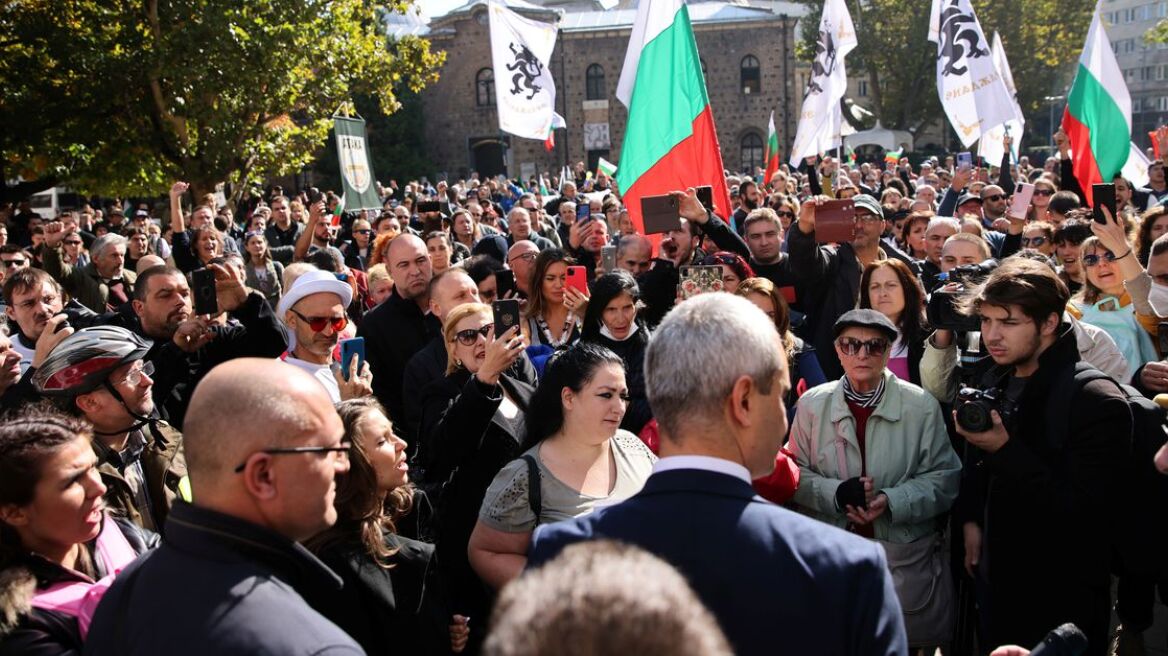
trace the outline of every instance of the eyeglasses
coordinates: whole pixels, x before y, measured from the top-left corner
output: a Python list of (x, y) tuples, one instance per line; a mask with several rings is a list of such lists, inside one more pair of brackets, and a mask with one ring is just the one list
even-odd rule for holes
[(128, 384), (132, 387), (138, 386), (141, 382), (143, 376), (152, 377), (155, 371), (154, 362), (145, 362), (139, 367), (134, 369), (124, 378), (120, 381), (114, 382), (110, 381), (112, 385)]
[(372, 233), (372, 229), (360, 229), (358, 230), (352, 230), (353, 234), (355, 234), (368, 235)]
[(324, 331), (326, 327), (331, 326), (334, 333), (339, 333), (347, 326), (348, 320), (346, 316), (336, 317), (307, 317), (292, 308), (291, 310), (296, 316), (307, 323), (313, 332), (318, 333)]
[(25, 311), (30, 310), (35, 306), (39, 304), (47, 305), (51, 306), (60, 300), (60, 296), (53, 294), (47, 294), (39, 299), (30, 299), (17, 304), (16, 307)]
[(78, 246), (82, 244), (82, 240), (66, 240), (63, 242), (65, 245), (72, 246)]
[(795, 213), (790, 211), (777, 211), (776, 214), (780, 217), (786, 217), (790, 219), (795, 219)]
[(477, 329), (469, 329), (458, 331), (455, 335), (456, 340), (461, 344), (465, 346), (471, 346), (475, 345), (480, 335), (484, 338), (488, 338), (494, 327), (492, 322)]
[(877, 356), (882, 356), (885, 352), (889, 344), (888, 340), (880, 338), (864, 341), (849, 337), (842, 337), (836, 340), (837, 346), (847, 355), (852, 356), (857, 355), (862, 347), (868, 355)]
[(1056, 192), (1051, 189), (1035, 189), (1034, 194), (1035, 195), (1047, 197), (1051, 196)]
[(516, 260), (523, 260), (527, 262), (534, 262), (538, 254), (534, 252), (528, 252), (516, 256), (509, 259), (508, 262), (513, 262)]
[(1091, 254), (1083, 256), (1082, 261), (1088, 267), (1095, 267), (1104, 259), (1110, 263), (1116, 262), (1117, 258), (1114, 253), (1106, 252), (1101, 256), (1097, 254)]
[(1042, 245), (1047, 242), (1047, 238), (1044, 236), (1040, 236), (1036, 237), (1030, 238), (1025, 237), (1021, 238), (1021, 245), (1024, 247), (1033, 246), (1037, 247)]
[(15, 259), (8, 259), (2, 261), (5, 268), (12, 267), (22, 267), (26, 264), (26, 260), (22, 258), (17, 258)]
[(996, 202), (1006, 197), (1001, 194), (993, 194), (995, 195), (986, 196), (982, 197), (983, 202), (986, 201), (992, 202)]
[[(338, 446), (334, 447), (314, 446), (290, 447), (263, 449), (257, 452), (271, 455), (294, 454), (312, 453), (317, 454), (330, 454), (335, 453), (339, 459), (347, 459), (351, 446), (351, 442), (343, 442)], [(237, 466), (233, 471), (237, 473), (243, 472), (246, 466), (246, 461)]]
[(855, 223), (860, 224), (866, 224), (870, 225), (884, 221), (883, 217), (868, 213), (863, 214), (856, 214), (854, 218)]

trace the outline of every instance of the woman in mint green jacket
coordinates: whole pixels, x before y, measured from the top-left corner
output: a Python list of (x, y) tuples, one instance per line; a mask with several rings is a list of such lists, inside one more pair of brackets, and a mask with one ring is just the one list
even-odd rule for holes
[(788, 447), (795, 453), (802, 480), (792, 500), (805, 514), (868, 537), (895, 543), (909, 543), (938, 532), (940, 518), (952, 505), (958, 493), (961, 463), (948, 438), (938, 402), (919, 387), (896, 378), (885, 366), (897, 331), (880, 313), (868, 310), (854, 310), (843, 315), (835, 326), (835, 348), (845, 371), (844, 378), (811, 389), (800, 398)]

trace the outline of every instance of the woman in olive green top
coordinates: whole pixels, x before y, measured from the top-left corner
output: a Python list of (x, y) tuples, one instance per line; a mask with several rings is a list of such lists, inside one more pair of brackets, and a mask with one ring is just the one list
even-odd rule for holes
[[(585, 515), (597, 507), (625, 500), (640, 490), (651, 471), (656, 458), (636, 436), (618, 429), (628, 404), (622, 359), (604, 347), (589, 343), (578, 343), (554, 357), (533, 396), (526, 417), (527, 436), (523, 456), (502, 468), (488, 489), (467, 551), (472, 567), (485, 582), (498, 589), (520, 573), (526, 564), (526, 551), (536, 525)], [(529, 473), (534, 469), (539, 480), (537, 494)]]

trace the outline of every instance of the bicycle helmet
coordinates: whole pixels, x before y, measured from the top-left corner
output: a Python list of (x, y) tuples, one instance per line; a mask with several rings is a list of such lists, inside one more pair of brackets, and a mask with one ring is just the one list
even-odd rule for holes
[(57, 345), (37, 370), (32, 381), (37, 391), (46, 396), (61, 397), (73, 397), (91, 392), (106, 382), (109, 375), (119, 367), (144, 357), (152, 344), (129, 330), (114, 326), (98, 326), (79, 330)]

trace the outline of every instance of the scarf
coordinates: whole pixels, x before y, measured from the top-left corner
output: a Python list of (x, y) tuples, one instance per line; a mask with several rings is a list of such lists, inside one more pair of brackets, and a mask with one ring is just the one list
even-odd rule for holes
[(872, 408), (876, 407), (882, 398), (885, 388), (885, 379), (882, 374), (875, 389), (870, 392), (861, 393), (854, 390), (847, 376), (845, 374), (841, 379), (842, 386), (846, 400), (850, 402), (865, 408)]

